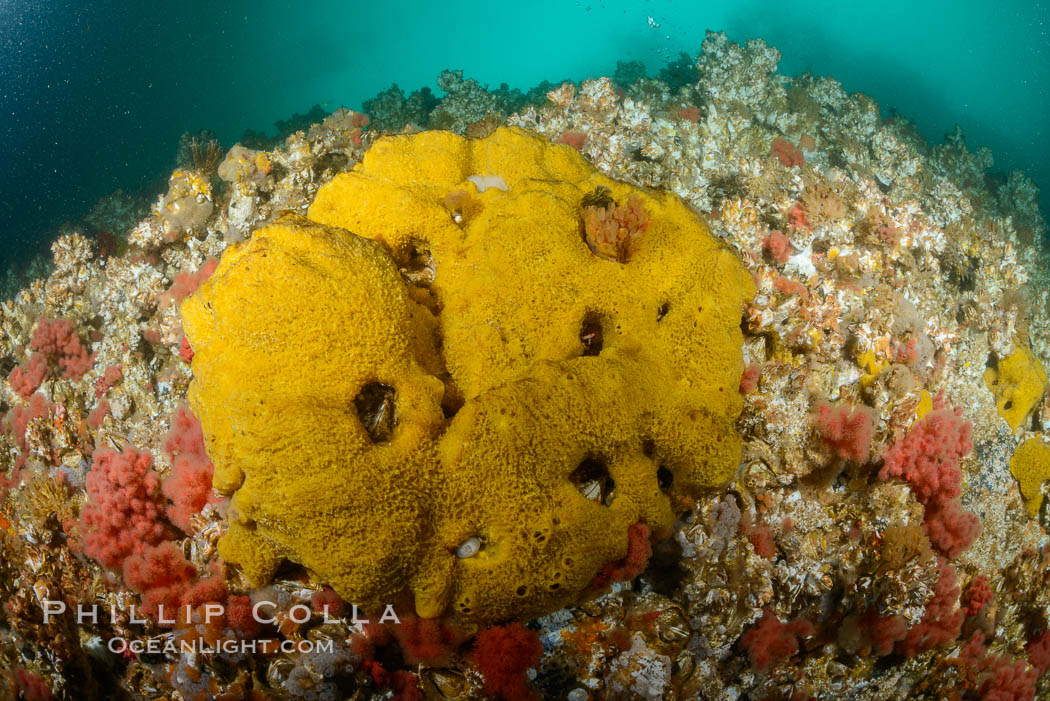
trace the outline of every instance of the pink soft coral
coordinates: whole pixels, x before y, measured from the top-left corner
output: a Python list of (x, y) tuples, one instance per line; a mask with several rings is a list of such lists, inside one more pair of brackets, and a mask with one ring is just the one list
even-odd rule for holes
[(870, 408), (863, 406), (852, 407), (845, 405), (832, 406), (826, 402), (821, 402), (817, 407), (813, 419), (814, 425), (823, 440), (834, 452), (839, 457), (861, 463), (867, 462), (870, 456), (871, 443), (874, 432), (874, 415)]
[(200, 512), (206, 504), (218, 501), (212, 490), (213, 465), (207, 455), (200, 423), (184, 403), (178, 407), (172, 417), (171, 427), (165, 438), (164, 448), (172, 462), (172, 472), (162, 485), (163, 493), (173, 504), (168, 510), (168, 518), (183, 531), (190, 532), (189, 518)]
[(51, 364), (56, 364), (62, 371), (62, 376), (67, 379), (78, 380), (92, 367), (95, 355), (89, 355), (81, 342), (71, 321), (63, 319), (51, 320), (41, 319), (34, 331), (31, 342), (33, 349), (43, 354)]
[(945, 644), (956, 639), (961, 630), (965, 614), (959, 606), (960, 591), (957, 581), (957, 570), (942, 559), (937, 560), (938, 577), (933, 596), (928, 603), (921, 621), (910, 629), (905, 637), (898, 645), (898, 652), (909, 657)]
[(40, 386), (48, 373), (48, 365), (45, 357), (42, 353), (34, 352), (24, 366), (16, 366), (7, 377), (13, 391), (27, 401)]
[(972, 425), (961, 418), (959, 411), (940, 408), (932, 411), (914, 424), (905, 436), (888, 449), (884, 456), (884, 465), (879, 474), (881, 478), (899, 477), (907, 481), (916, 497), (925, 507), (925, 527), (932, 544), (941, 552), (949, 557), (954, 557), (971, 545), (979, 533), (979, 522), (976, 516), (962, 509), (958, 500), (961, 493), (961, 472), (959, 461), (971, 451)]
[(120, 570), (129, 557), (163, 541), (168, 536), (168, 527), (163, 518), (165, 505), (159, 476), (153, 469), (152, 455), (127, 447), (121, 454), (108, 450), (99, 450), (94, 453), (92, 468), (85, 477), (88, 501), (80, 511), (85, 553), (110, 569)]
[(757, 624), (742, 636), (742, 641), (756, 671), (763, 672), (767, 671), (779, 662), (792, 656), (799, 651), (799, 638), (812, 636), (816, 632), (811, 622), (801, 619), (785, 625), (771, 610), (765, 609)]
[(162, 308), (173, 304), (178, 304), (191, 294), (196, 291), (203, 282), (208, 279), (217, 267), (218, 261), (214, 258), (208, 258), (196, 271), (184, 270), (176, 274), (170, 288), (158, 297), (158, 303)]
[(633, 579), (645, 570), (652, 552), (649, 527), (640, 523), (635, 523), (628, 527), (628, 546), (626, 555), (623, 559), (605, 564), (591, 582), (591, 588), (599, 589), (615, 581), (628, 581)]

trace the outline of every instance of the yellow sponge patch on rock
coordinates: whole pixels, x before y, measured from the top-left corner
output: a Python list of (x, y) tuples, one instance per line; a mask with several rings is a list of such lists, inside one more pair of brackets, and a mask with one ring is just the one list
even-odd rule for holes
[(1018, 342), (1012, 355), (998, 361), (995, 366), (987, 369), (984, 375), (985, 383), (995, 397), (999, 415), (1006, 420), (1011, 429), (1015, 431), (1025, 420), (1042, 397), (1047, 388), (1047, 375), (1041, 363), (1031, 350)]
[[(229, 530), (220, 542), (220, 554), (262, 585), (284, 559), (303, 564), (347, 600), (373, 611), (388, 603), (412, 606), (423, 617), (453, 615), (479, 623), (541, 615), (578, 599), (605, 564), (627, 556), (629, 526), (642, 522), (657, 536), (671, 532), (674, 500), (726, 482), (737, 470), (742, 445), (732, 425), (743, 405), (738, 389), (742, 368), (740, 314), (754, 287), (743, 265), (681, 200), (669, 193), (632, 187), (601, 175), (575, 151), (519, 129), (503, 128), (478, 141), (439, 131), (379, 139), (357, 166), (321, 189), (306, 218), (286, 217), (226, 251), (214, 275), (181, 307), (186, 333), (195, 352), (190, 396), (215, 463), (215, 487), (232, 494)], [(605, 230), (631, 244), (622, 262), (597, 254), (583, 219), (588, 206), (635, 217)]]
[(1042, 483), (1050, 478), (1050, 446), (1045, 441), (1038, 437), (1031, 437), (1018, 446), (1010, 462), (1010, 471), (1017, 480), (1029, 514), (1033, 518), (1037, 516), (1043, 500)]

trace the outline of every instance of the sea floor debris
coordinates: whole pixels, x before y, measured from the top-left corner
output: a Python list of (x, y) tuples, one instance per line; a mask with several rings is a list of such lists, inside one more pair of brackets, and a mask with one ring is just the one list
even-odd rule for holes
[[(148, 215), (126, 230), (118, 247), (69, 233), (54, 242), (52, 270), (0, 305), (0, 587), (0, 698), (401, 698), (734, 699), (1045, 698), (1050, 692), (1050, 557), (1046, 541), (1050, 410), (1044, 365), (1050, 358), (1050, 261), (1035, 186), (1022, 173), (995, 174), (987, 150), (969, 151), (961, 132), (930, 148), (901, 117), (882, 118), (872, 99), (845, 93), (833, 79), (777, 75), (778, 52), (758, 39), (741, 46), (710, 32), (689, 81), (624, 76), (547, 86), (546, 97), (488, 91), (456, 72), (443, 75), (449, 98), (389, 91), (370, 103), (371, 115), (341, 109), (266, 151), (237, 145), (223, 156), (186, 159)], [(506, 123), (573, 147), (613, 180), (676, 192), (747, 265), (758, 293), (743, 310), (742, 463), (729, 485), (683, 502), (670, 536), (655, 542), (638, 530), (615, 576), (585, 601), (535, 620), (466, 630), (402, 612), (399, 624), (357, 609), (300, 567), (285, 565), (265, 587), (252, 588), (239, 568), (219, 560), (216, 545), (227, 528), (230, 501), (215, 492), (201, 428), (184, 406), (195, 352), (183, 333), (178, 304), (207, 278), (227, 247), (289, 211), (304, 215), (321, 187), (356, 164), (381, 134), (444, 126), (481, 138)], [(631, 203), (592, 203), (596, 248), (631, 263), (608, 219), (630, 216)], [(404, 260), (402, 277), (424, 287), (441, 273), (423, 251)], [(99, 607), (97, 617), (77, 620), (76, 605)], [(470, 201), (448, 203), (461, 216), (470, 216)], [(605, 486), (593, 479), (585, 487), (601, 499)], [(368, 411), (383, 426), (381, 398)]]

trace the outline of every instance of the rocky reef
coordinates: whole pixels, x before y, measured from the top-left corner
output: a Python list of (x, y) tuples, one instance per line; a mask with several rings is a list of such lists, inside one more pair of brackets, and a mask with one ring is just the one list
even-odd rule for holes
[(930, 148), (909, 124), (827, 78), (777, 75), (778, 52), (757, 39), (741, 47), (712, 32), (695, 62), (676, 62), (653, 80), (626, 63), (613, 77), (547, 87), (544, 99), (443, 73), (447, 98), (392, 89), (368, 103), (369, 115), (341, 109), (269, 150), (190, 151), (146, 217), (120, 231), (120, 245), (102, 247), (75, 232), (54, 241), (52, 270), (0, 305), (0, 599), (2, 698), (285, 699), (1034, 699), (1050, 695), (1050, 559), (1046, 540), (1050, 410), (1044, 364), (1050, 356), (1050, 261), (1035, 187), (1022, 173), (994, 174), (991, 153), (969, 151), (961, 132)]

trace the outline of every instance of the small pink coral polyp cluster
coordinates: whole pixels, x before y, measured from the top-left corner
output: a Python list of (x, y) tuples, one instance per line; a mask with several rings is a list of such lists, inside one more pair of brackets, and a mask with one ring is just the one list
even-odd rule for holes
[(32, 336), (30, 345), (34, 352), (24, 366), (15, 367), (8, 377), (12, 389), (24, 399), (28, 400), (52, 371), (53, 368), (61, 371), (61, 376), (67, 379), (78, 380), (91, 369), (94, 361), (94, 355), (88, 353), (81, 341), (72, 322), (64, 319), (51, 320), (42, 319), (37, 325)]
[(978, 517), (962, 508), (960, 501), (962, 476), (959, 461), (971, 451), (972, 425), (961, 418), (958, 410), (938, 408), (918, 420), (906, 434), (887, 450), (880, 474), (881, 479), (896, 477), (906, 480), (919, 502), (925, 506), (925, 528), (932, 545), (949, 558), (954, 557), (970, 546), (977, 537), (980, 527)]

